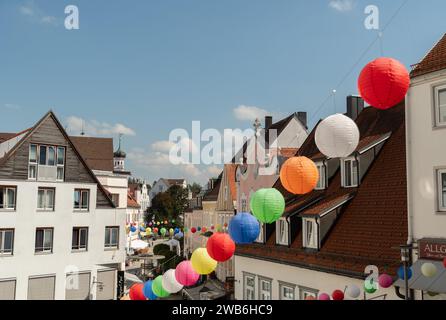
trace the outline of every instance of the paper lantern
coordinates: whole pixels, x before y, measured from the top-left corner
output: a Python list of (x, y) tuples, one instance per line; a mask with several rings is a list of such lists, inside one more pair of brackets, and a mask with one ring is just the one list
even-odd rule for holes
[(280, 172), (280, 179), (283, 186), (289, 192), (297, 195), (301, 195), (306, 194), (312, 191), (317, 185), (319, 178), (319, 172), (314, 162), (309, 159), (305, 157), (294, 157), (287, 160), (283, 165)]
[(163, 237), (166, 233), (167, 231), (167, 229), (166, 228), (161, 228), (160, 232)]
[(131, 300), (146, 300), (146, 297), (144, 296), (143, 289), (144, 285), (140, 283), (139, 283), (132, 285), (132, 286), (129, 291), (129, 295)]
[(188, 287), (192, 286), (196, 284), (200, 277), (200, 275), (196, 272), (194, 270), (190, 261), (183, 261), (176, 267), (175, 272), (175, 277), (178, 282), (179, 283), (184, 286)]
[(153, 225), (152, 221), (151, 223), (150, 221), (148, 225), (150, 226), (148, 227), (150, 227), (154, 226)]
[(190, 231), (191, 231), (191, 233), (195, 234), (197, 231), (198, 230), (194, 227), (192, 227)]
[(319, 295), (318, 300), (324, 301), (328, 301), (331, 300), (330, 296), (328, 294), (324, 293), (323, 293)]
[(424, 276), (428, 278), (436, 277), (438, 270), (435, 264), (431, 263), (424, 263), (421, 267), (421, 271)]
[(133, 233), (137, 231), (137, 228), (135, 226), (131, 226), (130, 231)]
[[(404, 266), (401, 266), (398, 270), (397, 272), (398, 276), (401, 280), (405, 280), (404, 271)], [(412, 268), (408, 268), (407, 271), (408, 280), (410, 280), (412, 278), (413, 274)]]
[(169, 229), (169, 234), (172, 235), (174, 234), (174, 229), (172, 228)]
[(192, 266), (196, 273), (200, 274), (201, 275), (207, 275), (211, 273), (216, 269), (217, 265), (217, 261), (211, 258), (208, 253), (206, 249), (207, 248), (197, 248), (193, 253), (191, 257), (191, 260)]
[(140, 230), (141, 232), (145, 232), (145, 228), (142, 226), (141, 225)]
[(174, 231), (175, 235), (176, 234), (180, 232), (180, 229), (179, 228), (175, 228)]
[(171, 269), (164, 273), (162, 277), (162, 286), (165, 290), (171, 294), (177, 293), (178, 292), (182, 290), (183, 286), (176, 280), (175, 273), (175, 269)]
[(201, 230), (203, 233), (207, 232), (207, 228), (206, 227), (202, 227)]
[(164, 224), (167, 225), (168, 223), (167, 219), (165, 222), (164, 220)]
[(344, 300), (345, 296), (344, 297), (344, 292), (340, 290), (336, 290), (332, 293), (332, 297), (334, 301), (340, 301)]
[(197, 227), (197, 231), (200, 232), (202, 228), (201, 227)]
[(228, 227), (228, 223), (225, 223), (224, 226), (226, 229)]
[(152, 233), (152, 229), (150, 227), (145, 230), (147, 234), (151, 235), (150, 234)]
[(375, 293), (378, 289), (378, 283), (372, 279), (368, 279), (370, 280), (365, 280), (364, 285), (364, 289), (366, 293), (371, 294)]
[(254, 242), (258, 237), (260, 233), (260, 225), (254, 216), (248, 213), (239, 213), (234, 216), (231, 220), (229, 224), (229, 233), (233, 241), (237, 244), (250, 244)]
[(153, 231), (155, 234), (158, 234), (159, 230), (158, 228), (154, 228)]
[(150, 300), (156, 300), (158, 297), (154, 294), (152, 288), (153, 282), (151, 279), (144, 284), (143, 291), (143, 293), (146, 298)]
[(353, 284), (347, 287), (346, 293), (349, 297), (353, 299), (357, 299), (361, 294), (361, 289), (357, 286)]
[(405, 66), (400, 62), (391, 58), (378, 58), (365, 66), (360, 75), (358, 81), (358, 86), (361, 97), (369, 104), (374, 107), (383, 110), (391, 108), (401, 102), (405, 97), (408, 91), (410, 84), (410, 76)]
[(273, 188), (267, 189), (261, 189), (256, 192), (251, 198), (250, 203), (251, 210), (253, 214), (260, 222), (269, 224), (275, 222), (280, 219), (285, 209), (285, 200), (282, 194), (277, 190)]
[(214, 230), (215, 228), (216, 227), (212, 225), (211, 228), (211, 230)]
[(162, 284), (162, 282), (163, 276), (159, 276), (153, 281), (152, 288), (153, 292), (157, 297), (162, 298), (166, 298), (170, 296), (170, 293), (166, 291)]
[(159, 226), (160, 224), (160, 222), (155, 223)]
[(385, 289), (391, 287), (393, 283), (393, 279), (390, 275), (384, 274), (383, 274), (379, 276), (378, 281), (380, 287)]
[(341, 114), (337, 114), (328, 117), (320, 123), (317, 127), (315, 135), (315, 141), (317, 146), (321, 153), (330, 158), (342, 158), (350, 156), (356, 149), (358, 145), (360, 137), (360, 133), (357, 124), (350, 118)]
[(175, 234), (174, 238), (175, 237), (177, 239), (181, 239), (185, 236), (184, 235), (181, 231), (179, 233)]
[(207, 251), (210, 257), (215, 260), (219, 262), (224, 262), (232, 258), (235, 252), (236, 246), (234, 242), (228, 234), (220, 233), (216, 233), (208, 239), (207, 246)]

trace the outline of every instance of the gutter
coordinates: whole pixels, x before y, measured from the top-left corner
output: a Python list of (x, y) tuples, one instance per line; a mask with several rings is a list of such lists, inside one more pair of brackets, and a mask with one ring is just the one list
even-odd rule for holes
[(406, 172), (407, 184), (407, 206), (408, 212), (407, 210), (408, 222), (408, 234), (407, 245), (413, 245), (413, 224), (412, 189), (410, 175), (409, 176), (411, 162), (410, 159), (411, 142), (410, 133), (410, 127), (409, 122), (410, 124), (409, 112), (407, 112), (410, 106), (410, 102), (411, 90), (409, 89), (408, 93), (405, 100), (405, 106), (406, 110), (405, 114), (406, 140), (406, 168), (407, 174)]

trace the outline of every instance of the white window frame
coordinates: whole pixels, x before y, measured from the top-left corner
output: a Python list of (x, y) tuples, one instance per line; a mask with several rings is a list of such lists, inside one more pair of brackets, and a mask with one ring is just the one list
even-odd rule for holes
[(446, 203), (443, 203), (444, 193), (446, 193), (446, 188), (443, 187), (442, 180), (442, 176), (445, 175), (446, 175), (446, 169), (438, 169), (437, 172), (437, 191), (438, 189), (437, 196), (438, 199), (437, 204), (438, 210), (441, 212), (446, 212)]
[[(441, 90), (442, 91), (446, 91), (446, 85), (442, 85), (440, 86), (436, 86), (434, 89), (434, 109), (435, 119), (434, 123), (435, 127), (446, 127), (446, 121), (441, 121), (440, 116), (440, 109), (442, 106), (440, 104), (440, 99), (439, 99)], [(443, 107), (446, 108), (446, 103)]]
[[(292, 301), (296, 300), (296, 288), (297, 286), (292, 284), (281, 282), (279, 280), (279, 299), (281, 300), (288, 301)], [(285, 289), (289, 289), (289, 291), (292, 291), (292, 298), (289, 298), (285, 297), (284, 291)]]
[[(342, 159), (341, 164), (342, 187), (347, 188), (355, 188), (359, 186), (359, 159), (357, 159), (353, 157), (349, 157), (349, 158)], [(347, 162), (351, 162), (350, 170), (351, 178), (351, 184), (347, 185), (346, 176), (345, 165)], [(354, 169), (354, 168), (353, 163), (356, 163), (356, 173)]]
[[(72, 239), (72, 251), (88, 251), (89, 232), (89, 228), (87, 227), (73, 227), (72, 234), (73, 235), (75, 230), (78, 230), (78, 237), (76, 245), (73, 245), (73, 240), (75, 239)], [(85, 245), (81, 245), (81, 236), (83, 231), (85, 234)]]
[[(12, 256), (14, 252), (14, 242), (15, 230), (13, 229), (0, 229), (0, 256)], [(12, 239), (11, 249), (10, 251), (6, 251), (5, 248), (5, 243), (6, 233), (8, 232), (12, 233), (11, 241)]]
[[(54, 229), (52, 228), (37, 228), (36, 231), (36, 237), (35, 249), (35, 253), (38, 254), (53, 253), (54, 241)], [(40, 232), (38, 231), (43, 231), (42, 246), (42, 248), (38, 248), (37, 245), (37, 232)], [(51, 244), (50, 248), (46, 248), (45, 246), (46, 238), (47, 231), (51, 231)], [(40, 249), (42, 250), (37, 250)]]
[(259, 226), (260, 230), (259, 235), (255, 241), (257, 243), (264, 243), (265, 227), (264, 223), (263, 223), (259, 221)]
[[(5, 211), (14, 211), (16, 210), (17, 202), (17, 187), (9, 186), (0, 186), (0, 191), (3, 192), (3, 208), (0, 208), (0, 210)], [(11, 191), (12, 190), (14, 194), (14, 198), (13, 207), (9, 206), (9, 191)]]
[[(256, 300), (256, 294), (255, 296), (256, 290), (256, 276), (252, 274), (247, 273), (243, 273), (243, 292), (244, 300), (251, 301)], [(248, 279), (252, 279), (253, 286), (248, 286), (247, 281), (248, 283)], [(249, 289), (249, 293), (248, 291)]]
[[(41, 187), (43, 188), (38, 188), (38, 194), (37, 207), (38, 211), (54, 211), (55, 209), (55, 189), (53, 188), (47, 188)], [(43, 207), (39, 207), (40, 203), (39, 202), (39, 193), (42, 192), (43, 192), (44, 202)], [(53, 192), (52, 193), (52, 208), (50, 205), (48, 199), (48, 194), (50, 193), (49, 191)]]
[(311, 288), (300, 286), (299, 287), (299, 296), (300, 300), (305, 300), (310, 296), (311, 296), (317, 299), (319, 292), (319, 290)]
[[(259, 281), (259, 285), (258, 283), (259, 288), (258, 293), (259, 293), (258, 298), (261, 301), (268, 301), (272, 300), (272, 279), (267, 278), (258, 276)], [(269, 290), (263, 290), (263, 283), (265, 283), (269, 285)]]
[[(74, 196), (73, 202), (73, 206), (75, 211), (80, 211), (87, 212), (89, 211), (90, 203), (90, 190), (88, 189), (74, 189), (73, 197)], [(87, 207), (83, 207), (82, 202), (82, 195), (85, 193), (87, 193)], [(76, 199), (75, 195), (78, 191), (79, 193), (79, 202), (78, 206), (76, 206), (75, 199)]]
[[(38, 172), (37, 174), (38, 166), (39, 150), (38, 145), (34, 144), (30, 144), (29, 149), (29, 158), (28, 175), (28, 179), (31, 180), (37, 180), (37, 178)], [(31, 148), (34, 147), (36, 148), (36, 156), (35, 160), (31, 160)], [(31, 176), (31, 167), (35, 168), (34, 169), (34, 176)]]
[[(66, 148), (61, 146), (57, 146), (59, 147), (56, 147), (56, 153), (57, 179), (55, 180), (60, 181), (64, 181), (65, 177), (65, 165), (66, 159), (65, 161), (66, 155)], [(63, 150), (63, 155), (62, 160), (63, 158), (63, 163), (59, 163), (59, 150)], [(62, 175), (60, 176), (63, 178), (59, 178), (59, 172), (62, 171)]]
[(316, 190), (325, 190), (326, 188), (326, 165), (322, 162), (317, 162), (316, 165), (318, 169), (319, 174), (319, 178), (318, 183), (315, 189)]
[(289, 244), (289, 227), (286, 218), (280, 218), (276, 223), (276, 244), (279, 245), (284, 246), (288, 246)]
[[(308, 219), (304, 218), (303, 220), (302, 218), (303, 228), (303, 244), (304, 248), (315, 249), (319, 249), (318, 238), (318, 226), (315, 219)], [(309, 227), (311, 224), (311, 232), (309, 232)]]
[[(62, 146), (31, 144), (29, 146), (29, 152), (28, 175), (28, 180), (38, 180), (38, 174), (39, 166), (56, 167), (56, 181), (60, 182), (64, 180), (65, 177), (66, 147)], [(45, 164), (41, 164), (40, 161), (41, 148), (46, 148), (46, 155)], [(51, 148), (54, 152), (54, 163), (50, 164), (49, 157), (49, 151)], [(31, 159), (31, 148), (36, 146), (36, 157), (35, 161)], [(59, 158), (58, 159), (59, 150), (63, 150), (62, 164), (58, 162)], [(35, 176), (31, 176), (31, 167), (35, 167)], [(59, 172), (62, 171), (61, 178), (59, 178)]]
[[(105, 232), (104, 245), (105, 249), (109, 250), (112, 249), (119, 249), (119, 232), (120, 228), (116, 226), (111, 226), (109, 227), (105, 227)], [(117, 239), (116, 246), (112, 241), (113, 230), (117, 230)], [(107, 244), (106, 238), (107, 240), (107, 232), (109, 236), (109, 241)]]

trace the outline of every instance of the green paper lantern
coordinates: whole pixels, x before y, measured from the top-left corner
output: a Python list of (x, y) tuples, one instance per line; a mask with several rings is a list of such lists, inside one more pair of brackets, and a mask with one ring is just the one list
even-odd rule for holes
[(167, 231), (167, 229), (166, 228), (161, 228), (160, 232), (163, 237), (166, 233)]
[(378, 283), (372, 279), (368, 280), (367, 279), (364, 283), (364, 289), (366, 293), (370, 294), (374, 294), (378, 289)]
[(170, 293), (166, 291), (162, 285), (162, 282), (163, 276), (158, 276), (153, 282), (152, 286), (152, 290), (155, 295), (160, 298), (166, 298), (170, 296)]
[(251, 198), (250, 202), (251, 210), (253, 214), (260, 222), (269, 224), (275, 222), (280, 219), (284, 212), (285, 208), (285, 201), (283, 195), (277, 190), (273, 188), (267, 189), (261, 189), (256, 192)]

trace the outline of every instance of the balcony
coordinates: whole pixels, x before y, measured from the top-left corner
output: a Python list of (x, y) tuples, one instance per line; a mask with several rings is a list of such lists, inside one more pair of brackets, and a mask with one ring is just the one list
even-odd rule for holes
[(55, 166), (38, 165), (38, 172), (37, 177), (38, 181), (44, 181), (53, 182), (58, 180), (57, 177), (57, 167)]

